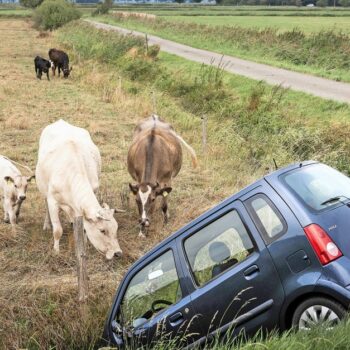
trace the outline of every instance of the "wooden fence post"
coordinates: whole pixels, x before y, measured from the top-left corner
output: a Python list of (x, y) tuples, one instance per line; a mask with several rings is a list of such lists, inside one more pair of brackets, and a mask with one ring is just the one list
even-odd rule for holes
[(87, 299), (88, 295), (88, 285), (87, 264), (86, 245), (84, 236), (83, 217), (74, 218), (74, 232), (75, 250), (77, 262), (78, 291), (79, 301), (84, 303)]
[(148, 39), (147, 32), (145, 36), (145, 41), (146, 55), (148, 58)]
[(202, 150), (203, 154), (206, 154), (207, 152), (207, 117), (208, 116), (204, 115), (201, 117), (202, 121)]

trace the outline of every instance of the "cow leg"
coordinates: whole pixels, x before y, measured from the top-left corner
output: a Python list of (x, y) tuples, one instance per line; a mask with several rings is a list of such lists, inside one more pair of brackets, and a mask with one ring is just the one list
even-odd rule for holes
[(167, 199), (168, 198), (164, 197), (162, 199), (162, 207), (161, 207), (163, 212), (164, 218), (164, 224), (167, 224), (169, 220), (168, 208)]
[(56, 67), (54, 64), (52, 67), (52, 73), (54, 77), (55, 75)]
[(47, 200), (45, 200), (46, 213), (45, 218), (43, 229), (43, 230), (47, 231), (45, 230), (50, 230), (52, 227), (49, 211), (48, 204), (47, 205)]
[(6, 210), (8, 214), (9, 220), (11, 224), (11, 225), (15, 225), (17, 222), (15, 207), (13, 207), (12, 203), (10, 201), (6, 201), (5, 199), (5, 207), (7, 208)]
[(3, 202), (4, 218), (4, 222), (6, 223), (10, 223), (9, 215), (5, 201), (5, 198), (3, 198)]
[(46, 74), (47, 76), (47, 80), (50, 81), (49, 74), (49, 69), (48, 69)]
[(74, 212), (69, 206), (66, 206), (62, 207), (62, 208), (66, 214), (71, 225), (72, 226), (73, 226), (74, 220)]
[(138, 237), (142, 238), (146, 238), (146, 232), (144, 228), (142, 227), (141, 227), (139, 232)]
[(55, 200), (51, 200), (49, 199), (47, 200), (49, 211), (49, 213), (51, 220), (53, 230), (54, 242), (54, 250), (58, 255), (59, 251), (59, 243), (60, 239), (62, 236), (63, 230), (60, 222), (59, 215), (59, 207)]
[(19, 217), (20, 211), (23, 201), (19, 201), (16, 206), (15, 209), (16, 220), (18, 223), (18, 219)]
[(60, 65), (58, 65), (58, 75), (60, 78)]
[(41, 81), (42, 73), (42, 69), (39, 68), (38, 73), (38, 77)]

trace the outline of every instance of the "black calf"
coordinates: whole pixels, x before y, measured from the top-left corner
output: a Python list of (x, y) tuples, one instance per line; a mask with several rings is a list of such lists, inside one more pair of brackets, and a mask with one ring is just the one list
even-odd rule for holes
[(36, 75), (38, 79), (42, 79), (41, 78), (43, 72), (46, 73), (48, 81), (49, 79), (49, 70), (51, 66), (51, 62), (41, 57), (37, 56), (36, 56), (34, 60), (35, 68)]

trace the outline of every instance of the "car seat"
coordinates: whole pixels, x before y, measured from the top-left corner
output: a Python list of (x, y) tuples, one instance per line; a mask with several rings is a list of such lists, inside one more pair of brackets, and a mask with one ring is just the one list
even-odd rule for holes
[(235, 258), (231, 258), (231, 254), (230, 250), (226, 244), (222, 242), (213, 242), (209, 247), (209, 253), (210, 257), (216, 264), (213, 266), (212, 271), (212, 278), (213, 278), (229, 268), (234, 265), (239, 261)]

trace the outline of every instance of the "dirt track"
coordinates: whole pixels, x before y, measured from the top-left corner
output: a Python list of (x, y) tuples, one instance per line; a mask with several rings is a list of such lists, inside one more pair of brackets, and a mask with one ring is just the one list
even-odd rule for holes
[[(181, 44), (152, 35), (148, 35), (150, 45), (156, 44), (160, 45), (162, 51), (176, 55), (196, 62), (207, 64), (218, 64), (222, 60), (222, 65), (226, 71), (253, 79), (257, 80), (261, 80), (274, 85), (280, 85), (286, 88), (290, 88), (294, 90), (301, 91), (320, 97), (337, 101), (342, 102), (350, 103), (350, 84), (335, 81), (306, 74), (300, 73), (240, 59), (230, 56), (223, 56), (220, 54), (196, 48)], [(133, 31), (115, 26), (101, 23), (89, 20), (85, 20), (98, 28), (108, 30), (116, 31), (127, 34), (141, 35), (144, 36), (144, 33)]]

